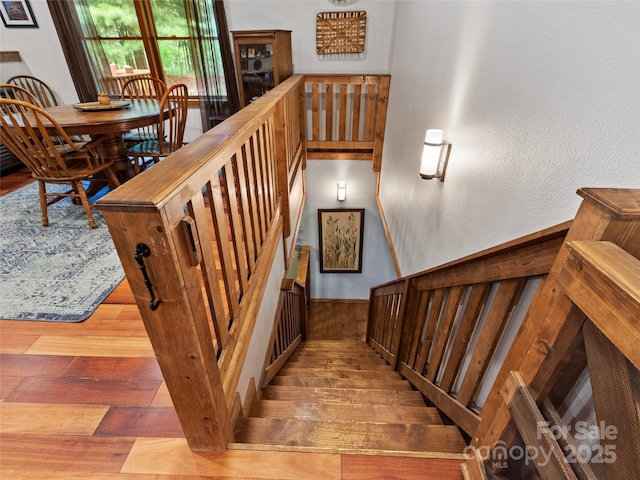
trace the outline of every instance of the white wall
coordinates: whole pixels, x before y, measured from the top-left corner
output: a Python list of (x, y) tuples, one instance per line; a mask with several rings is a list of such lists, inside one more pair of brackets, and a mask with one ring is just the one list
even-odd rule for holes
[[(349, 299), (369, 299), (370, 287), (395, 279), (395, 271), (375, 200), (376, 174), (372, 171), (370, 161), (342, 161), (308, 160), (305, 174), (307, 183), (307, 196), (297, 243), (310, 246), (311, 298)], [(319, 266), (318, 209), (330, 209), (333, 208), (365, 208), (362, 273), (320, 273)], [(347, 199), (343, 202), (337, 201), (337, 184), (341, 179), (347, 182)]]
[(54, 25), (45, 0), (31, 0), (30, 5), (39, 28), (6, 28), (0, 25), (0, 48), (4, 51), (19, 51), (26, 71), (21, 73), (15, 73), (9, 70), (5, 71), (0, 62), (0, 81), (4, 82), (14, 74), (30, 74), (46, 81), (64, 103), (76, 103), (78, 99)]
[(281, 282), (285, 275), (284, 260), (284, 242), (279, 242), (265, 289), (263, 300), (260, 306), (253, 332), (236, 391), (241, 395), (242, 402), (244, 403), (250, 379), (254, 377), (258, 389), (267, 349), (271, 347), (268, 343), (276, 311), (280, 293)]
[[(574, 192), (580, 187), (640, 187), (640, 2), (442, 2), (398, 1), (391, 71), (392, 78), (383, 163), (381, 198), (403, 275), (410, 274), (573, 218), (581, 199)], [(445, 182), (421, 180), (418, 174), (423, 138), (426, 128), (442, 128), (453, 145)]]
[[(394, 9), (395, 0), (361, 0), (354, 4), (346, 6), (335, 5), (325, 0), (225, 0), (225, 7), (230, 31), (241, 30), (279, 29), (292, 31), (293, 64), (295, 73), (388, 73)], [(316, 13), (339, 10), (363, 10), (367, 12), (367, 40), (364, 58), (332, 59), (319, 58), (316, 52), (315, 32), (316, 24)]]

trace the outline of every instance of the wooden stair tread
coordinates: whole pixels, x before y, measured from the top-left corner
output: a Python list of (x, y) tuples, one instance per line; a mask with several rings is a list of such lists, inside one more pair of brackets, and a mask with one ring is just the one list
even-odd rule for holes
[(377, 371), (350, 369), (344, 368), (336, 369), (314, 368), (303, 368), (286, 365), (279, 370), (278, 375), (287, 375), (311, 377), (313, 376), (320, 377), (342, 378), (395, 379), (403, 379), (399, 373), (389, 370), (381, 370)]
[(355, 449), (373, 449), (399, 451), (461, 453), (466, 445), (456, 426), (391, 423), (385, 424), (349, 422), (330, 422), (268, 418), (240, 418), (236, 422), (235, 437), (237, 442), (260, 444)]
[(294, 354), (289, 358), (288, 363), (329, 364), (327, 363), (346, 365), (356, 364), (369, 365), (385, 365), (391, 368), (391, 366), (378, 354), (373, 355), (367, 354), (362, 355), (354, 354), (336, 355), (335, 357), (319, 354), (321, 353), (311, 355), (307, 354), (301, 355)]
[(269, 385), (263, 389), (262, 398), (270, 400), (291, 400), (314, 401), (333, 403), (356, 403), (392, 405), (403, 405), (426, 406), (420, 393), (415, 391), (343, 388), (303, 387), (293, 386)]
[(252, 402), (250, 410), (237, 419), (235, 427), (235, 442), (251, 444), (258, 448), (304, 448), (357, 451), (361, 450), (392, 451), (428, 454), (436, 452), (461, 454), (466, 445), (457, 426), (445, 425), (437, 408), (426, 406), (421, 393), (417, 391), (376, 352), (364, 342), (342, 341), (307, 341), (300, 344), (285, 364), (262, 391), (260, 397)]
[(392, 371), (391, 366), (385, 362), (381, 363), (368, 363), (363, 361), (347, 363), (339, 360), (335, 361), (332, 359), (323, 359), (325, 360), (309, 361), (290, 361), (286, 364), (292, 368), (304, 368), (315, 369), (320, 368), (333, 370), (334, 369), (339, 370), (344, 369), (355, 370), (359, 370)]
[(332, 341), (314, 340), (312, 341), (304, 341), (306, 342), (297, 349), (300, 351), (319, 350), (332, 351), (336, 351), (340, 350), (370, 352), (376, 352), (373, 348), (364, 342), (348, 341)]
[(323, 350), (310, 350), (300, 351), (296, 350), (291, 356), (291, 358), (301, 359), (314, 358), (329, 358), (352, 359), (359, 359), (384, 360), (378, 352), (372, 351), (363, 352), (341, 351), (330, 353)]
[(337, 404), (314, 402), (274, 400), (261, 400), (253, 403), (249, 416), (253, 417), (295, 419), (320, 421), (389, 423), (408, 422), (435, 425), (443, 425), (442, 419), (437, 409), (433, 407), (429, 407), (365, 404)]
[(276, 375), (270, 382), (271, 385), (282, 385), (312, 387), (337, 388), (381, 389), (407, 390), (411, 390), (410, 384), (404, 380), (395, 378), (389, 379), (369, 379), (347, 378), (338, 378), (310, 376)]

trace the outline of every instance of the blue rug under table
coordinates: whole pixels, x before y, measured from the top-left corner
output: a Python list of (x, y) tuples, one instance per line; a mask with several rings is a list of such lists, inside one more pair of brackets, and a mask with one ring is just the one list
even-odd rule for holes
[[(98, 228), (91, 229), (86, 215), (81, 205), (74, 205), (68, 197), (48, 208), (49, 227), (42, 227), (37, 181), (0, 197), (0, 319), (64, 322), (78, 322), (86, 319), (124, 278), (124, 273), (106, 224), (99, 211), (91, 209)], [(63, 185), (47, 185), (47, 190), (70, 188)], [(99, 194), (89, 200), (94, 201)]]

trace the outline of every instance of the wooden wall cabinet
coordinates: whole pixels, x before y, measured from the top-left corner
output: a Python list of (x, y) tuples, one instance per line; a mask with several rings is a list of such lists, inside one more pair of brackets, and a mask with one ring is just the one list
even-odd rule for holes
[(293, 74), (291, 42), (291, 31), (283, 30), (253, 30), (251, 31), (233, 31), (234, 54), (240, 101), (242, 108), (286, 79)]

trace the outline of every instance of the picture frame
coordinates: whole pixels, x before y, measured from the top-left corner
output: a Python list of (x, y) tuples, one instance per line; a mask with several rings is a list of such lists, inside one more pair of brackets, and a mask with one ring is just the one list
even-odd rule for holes
[(362, 268), (365, 209), (318, 209), (319, 250), (320, 268), (320, 273), (362, 273)]
[(28, 0), (0, 0), (0, 15), (2, 18), (3, 23), (6, 28), (38, 28), (38, 26), (29, 2)]

